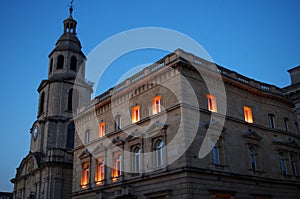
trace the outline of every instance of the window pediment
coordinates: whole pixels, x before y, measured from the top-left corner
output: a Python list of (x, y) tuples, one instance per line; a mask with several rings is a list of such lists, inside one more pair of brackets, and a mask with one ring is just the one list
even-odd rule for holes
[(98, 153), (106, 151), (106, 150), (109, 148), (103, 145), (105, 144), (101, 143), (95, 147), (93, 151), (93, 155), (94, 153)]
[(242, 137), (257, 141), (260, 141), (262, 138), (259, 134), (254, 131), (253, 131), (250, 129), (242, 135), (244, 136)]
[(166, 130), (168, 127), (168, 125), (161, 123), (158, 121), (157, 121), (151, 125), (146, 131), (146, 133), (150, 133), (159, 131), (164, 130)]
[(81, 153), (78, 157), (78, 158), (82, 160), (87, 158), (91, 157), (92, 154), (86, 149), (86, 150)]
[(290, 147), (299, 148), (300, 150), (300, 145), (297, 141), (293, 139), (290, 139), (285, 142), (279, 141), (273, 141), (273, 144), (278, 145)]

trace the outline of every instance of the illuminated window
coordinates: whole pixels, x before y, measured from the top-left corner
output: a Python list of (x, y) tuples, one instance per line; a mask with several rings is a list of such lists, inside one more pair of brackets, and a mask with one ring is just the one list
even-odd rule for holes
[(121, 128), (121, 117), (119, 114), (117, 117), (116, 115), (115, 122), (115, 130), (120, 130)]
[(211, 141), (211, 146), (213, 147), (212, 150), (212, 160), (213, 164), (220, 165), (220, 155), (218, 143)]
[(98, 132), (98, 137), (100, 137), (100, 138), (104, 136), (105, 134), (105, 124), (102, 120), (102, 122), (100, 122)]
[(216, 99), (213, 95), (209, 94), (207, 94), (208, 106), (208, 110), (212, 112), (217, 112), (217, 106)]
[(104, 176), (105, 178), (104, 173), (104, 158), (102, 157), (103, 158), (99, 158), (97, 161), (97, 167), (95, 179), (96, 185), (100, 186), (101, 185), (103, 184)]
[(85, 144), (88, 144), (90, 141), (90, 132), (88, 129), (85, 133)]
[(245, 121), (249, 123), (253, 123), (252, 111), (251, 108), (250, 108), (246, 106), (244, 106), (244, 113)]
[(164, 156), (163, 152), (164, 142), (162, 140), (158, 140), (155, 145), (155, 160), (156, 166), (162, 166), (164, 163)]
[(140, 119), (140, 106), (136, 106), (132, 108), (132, 123), (135, 123), (139, 121)]
[(86, 162), (82, 164), (82, 169), (81, 182), (81, 186), (83, 189), (87, 188), (87, 186), (89, 182), (89, 164), (90, 163)]
[(282, 152), (280, 152), (279, 155), (279, 160), (280, 170), (282, 175), (287, 175), (287, 168), (285, 154)]
[(112, 181), (115, 182), (117, 182), (118, 181), (120, 176), (121, 176), (121, 161), (122, 157), (120, 153), (121, 152), (115, 152), (113, 158), (114, 158), (113, 161), (112, 177)]
[(269, 127), (271, 128), (275, 128), (275, 116), (272, 114), (268, 114)]
[(249, 147), (249, 154), (251, 169), (254, 171), (258, 170), (257, 169), (256, 158), (255, 149), (253, 147)]
[(157, 96), (153, 98), (152, 103), (152, 114), (156, 114), (161, 112), (161, 106), (160, 101), (161, 97), (159, 96)]
[(134, 168), (134, 172), (138, 172), (141, 171), (141, 151), (140, 147), (136, 147), (134, 151), (133, 164)]

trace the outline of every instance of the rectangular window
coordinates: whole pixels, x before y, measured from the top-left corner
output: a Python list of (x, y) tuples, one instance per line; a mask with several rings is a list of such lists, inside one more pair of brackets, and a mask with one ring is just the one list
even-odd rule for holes
[(208, 110), (212, 112), (217, 112), (217, 106), (216, 99), (213, 95), (209, 94), (207, 94), (208, 106)]
[(289, 132), (289, 122), (288, 118), (284, 118), (285, 131), (288, 132)]
[(139, 121), (140, 119), (140, 106), (136, 106), (132, 108), (132, 123), (135, 123)]
[(275, 128), (275, 116), (272, 114), (268, 114), (269, 127), (271, 128)]
[(120, 130), (121, 128), (121, 117), (119, 114), (117, 117), (116, 115), (115, 122), (115, 130)]
[(90, 132), (88, 129), (85, 133), (85, 144), (88, 144), (90, 141)]
[(159, 96), (157, 96), (153, 98), (152, 103), (152, 113), (153, 115), (158, 113), (161, 112), (161, 106), (160, 101), (161, 97)]
[(253, 123), (252, 111), (250, 107), (244, 106), (244, 115), (245, 121), (249, 123)]
[(97, 163), (96, 178), (95, 177), (96, 185), (98, 185), (99, 186), (103, 184), (104, 176), (104, 160), (105, 159), (102, 158), (98, 159)]
[(90, 163), (86, 162), (82, 164), (82, 169), (81, 182), (81, 186), (83, 189), (87, 188), (87, 186), (89, 182), (89, 164)]
[(100, 138), (104, 136), (105, 134), (105, 123), (102, 121), (101, 123), (100, 121), (98, 133), (98, 137), (100, 137)]

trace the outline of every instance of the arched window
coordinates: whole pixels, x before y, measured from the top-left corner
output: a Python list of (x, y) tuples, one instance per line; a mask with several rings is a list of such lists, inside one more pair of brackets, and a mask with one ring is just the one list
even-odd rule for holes
[(62, 69), (64, 65), (64, 56), (63, 55), (59, 55), (57, 61), (57, 69)]
[(79, 100), (79, 94), (77, 90), (72, 88), (69, 90), (68, 97), (68, 110), (71, 111), (76, 110), (78, 108)]
[(82, 168), (81, 181), (81, 187), (84, 189), (86, 189), (88, 184), (89, 184), (89, 164), (90, 163), (86, 162), (82, 164)]
[(113, 156), (113, 163), (112, 176), (112, 180), (113, 182), (117, 182), (118, 181), (120, 176), (121, 176), (121, 171), (122, 159), (121, 161), (122, 157), (121, 154), (118, 150), (118, 152), (115, 152)]
[(102, 186), (103, 182), (105, 176), (104, 169), (105, 169), (104, 164), (104, 158), (102, 157), (98, 159), (97, 162), (97, 167), (95, 179), (96, 185), (100, 186), (101, 184)]
[(70, 69), (74, 71), (77, 71), (77, 58), (74, 56), (72, 56), (71, 59)]
[(136, 147), (134, 150), (133, 165), (134, 172), (138, 172), (141, 171), (141, 149), (140, 147)]
[(282, 175), (287, 175), (287, 167), (286, 163), (285, 154), (282, 152), (279, 153), (279, 158), (280, 170)]
[(218, 143), (214, 141), (211, 141), (212, 151), (212, 163), (218, 165), (220, 165), (220, 155)]
[(43, 113), (44, 111), (44, 102), (45, 94), (43, 91), (40, 98), (39, 107), (39, 115)]
[(251, 169), (254, 171), (258, 170), (257, 169), (256, 158), (255, 149), (253, 147), (249, 147), (249, 154)]
[(75, 127), (74, 123), (70, 123), (68, 126), (67, 141), (67, 148), (72, 149), (74, 148), (74, 141)]
[(162, 166), (164, 163), (164, 156), (163, 152), (164, 142), (162, 140), (158, 140), (155, 145), (155, 160), (156, 166)]
[(53, 73), (52, 72), (53, 66), (53, 58), (50, 59), (49, 70), (49, 74)]

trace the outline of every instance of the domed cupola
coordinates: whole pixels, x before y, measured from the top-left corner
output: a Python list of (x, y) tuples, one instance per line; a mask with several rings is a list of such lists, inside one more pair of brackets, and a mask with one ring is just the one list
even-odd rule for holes
[(81, 50), (82, 47), (80, 42), (77, 37), (77, 33), (76, 29), (77, 23), (73, 18), (72, 13), (73, 15), (73, 7), (71, 4), (69, 11), (70, 13), (68, 18), (63, 21), (64, 29), (63, 33), (60, 37), (56, 43), (56, 47), (54, 49), (49, 55), (49, 70), (48, 77), (49, 79), (66, 78), (75, 77), (78, 71), (80, 66), (84, 61), (86, 57)]

